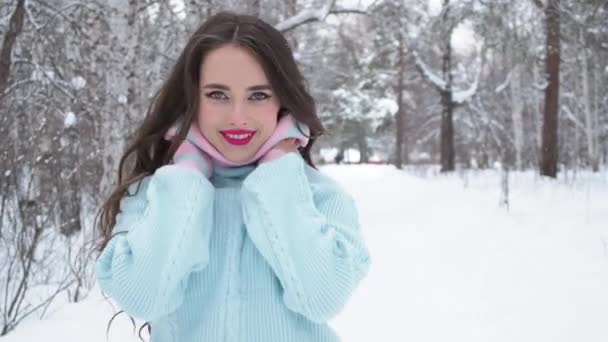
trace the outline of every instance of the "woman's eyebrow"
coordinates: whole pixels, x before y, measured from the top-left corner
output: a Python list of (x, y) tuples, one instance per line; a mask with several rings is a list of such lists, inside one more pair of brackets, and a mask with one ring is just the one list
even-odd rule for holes
[[(216, 83), (211, 83), (203, 86), (203, 88), (209, 88), (226, 90), (230, 90), (231, 89), (227, 86), (222, 84)], [(271, 86), (266, 84), (262, 84), (264, 85), (257, 85), (251, 86), (247, 88), (247, 91), (262, 90), (272, 90)]]
[(252, 86), (246, 89), (249, 91), (258, 90), (272, 90), (271, 86), (269, 85), (254, 85), (256, 86)]

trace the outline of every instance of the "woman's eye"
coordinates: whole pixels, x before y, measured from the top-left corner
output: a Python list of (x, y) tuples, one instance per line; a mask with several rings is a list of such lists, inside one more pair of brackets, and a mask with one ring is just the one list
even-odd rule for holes
[(207, 93), (206, 96), (213, 99), (222, 99), (226, 98), (225, 94), (219, 91), (212, 91), (214, 92)]
[(266, 94), (261, 92), (256, 92), (258, 93), (254, 93), (251, 97), (255, 100), (258, 101), (263, 100), (269, 98), (270, 98), (270, 96)]

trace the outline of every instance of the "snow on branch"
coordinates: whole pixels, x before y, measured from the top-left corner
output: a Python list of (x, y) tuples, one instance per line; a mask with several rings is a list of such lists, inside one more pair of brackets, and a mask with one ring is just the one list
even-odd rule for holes
[(581, 122), (567, 105), (563, 105), (561, 107), (562, 111), (566, 114), (566, 118), (573, 122), (577, 127), (583, 131), (587, 131), (585, 125)]
[(468, 89), (459, 90), (453, 91), (453, 100), (455, 103), (462, 104), (469, 101), (477, 92), (479, 85), (479, 81), (481, 77), (482, 67), (480, 66), (473, 82)]
[(415, 63), (417, 68), (423, 76), (427, 80), (440, 91), (447, 91), (447, 84), (445, 80), (431, 71), (429, 67), (423, 62), (415, 50), (413, 53), (415, 59)]
[(497, 87), (494, 92), (497, 94), (502, 92), (510, 84), (513, 70), (511, 70), (507, 75), (504, 82)]
[(330, 10), (334, 3), (334, 0), (328, 0), (322, 8), (316, 9), (306, 9), (291, 17), (277, 24), (275, 28), (280, 31), (286, 31), (290, 30), (307, 22), (318, 20), (319, 21), (323, 21), (329, 14)]
[[(413, 54), (415, 61), (416, 67), (426, 80), (430, 82), (438, 91), (443, 92), (448, 91), (447, 83), (444, 79), (433, 72), (422, 60), (414, 50)], [(476, 76), (475, 81), (471, 84), (469, 88), (461, 90), (452, 90), (452, 98), (453, 102), (458, 104), (462, 104), (466, 102), (475, 95), (478, 89), (479, 82), (481, 70), (480, 68)]]
[(276, 29), (282, 32), (290, 31), (301, 25), (315, 21), (323, 21), (330, 14), (350, 13), (367, 14), (367, 12), (354, 9), (332, 9), (336, 0), (328, 0), (323, 7), (316, 9), (306, 9), (291, 17), (275, 25)]
[(24, 4), (24, 9), (27, 16), (30, 21), (35, 28), (36, 30), (40, 30), (41, 28), (40, 24), (36, 21), (32, 13), (31, 12), (30, 5), (30, 1), (28, 0), (26, 0)]
[(475, 81), (472, 83), (468, 89), (460, 90), (454, 92), (453, 95), (453, 100), (455, 103), (462, 104), (466, 102), (473, 97), (476, 93), (478, 88), (479, 82), (479, 73), (476, 77)]
[(542, 83), (537, 83), (533, 84), (533, 87), (538, 90), (541, 91), (545, 91), (545, 90), (548, 86), (549, 83), (548, 80), (544, 79), (543, 78)]

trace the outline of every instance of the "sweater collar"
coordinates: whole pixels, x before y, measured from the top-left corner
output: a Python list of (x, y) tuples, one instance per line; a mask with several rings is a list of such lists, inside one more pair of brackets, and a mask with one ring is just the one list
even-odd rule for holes
[(251, 163), (246, 165), (236, 166), (223, 166), (216, 164), (213, 165), (213, 173), (211, 179), (212, 183), (218, 187), (228, 187), (237, 186), (257, 167), (256, 163)]

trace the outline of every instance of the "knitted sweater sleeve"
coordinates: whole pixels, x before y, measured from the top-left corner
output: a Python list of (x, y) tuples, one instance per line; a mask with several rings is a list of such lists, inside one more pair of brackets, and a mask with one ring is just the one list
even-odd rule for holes
[(203, 269), (209, 262), (209, 242), (213, 219), (213, 206), (214, 188), (206, 177), (197, 171), (177, 165), (164, 165), (154, 173), (129, 187), (129, 194), (121, 199), (112, 238), (97, 260), (95, 268), (99, 287), (114, 300), (129, 315), (149, 321), (170, 313), (180, 306), (190, 273)]
[[(283, 301), (290, 310), (301, 314), (313, 322), (324, 323), (339, 313), (362, 278), (367, 274), (370, 264), (369, 253), (361, 234), (356, 207), (353, 199), (334, 182), (307, 166), (298, 153), (288, 153), (275, 160), (260, 165), (244, 180), (242, 189), (244, 218), (248, 235), (276, 274), (283, 288)], [(309, 178), (310, 170), (318, 173)]]

